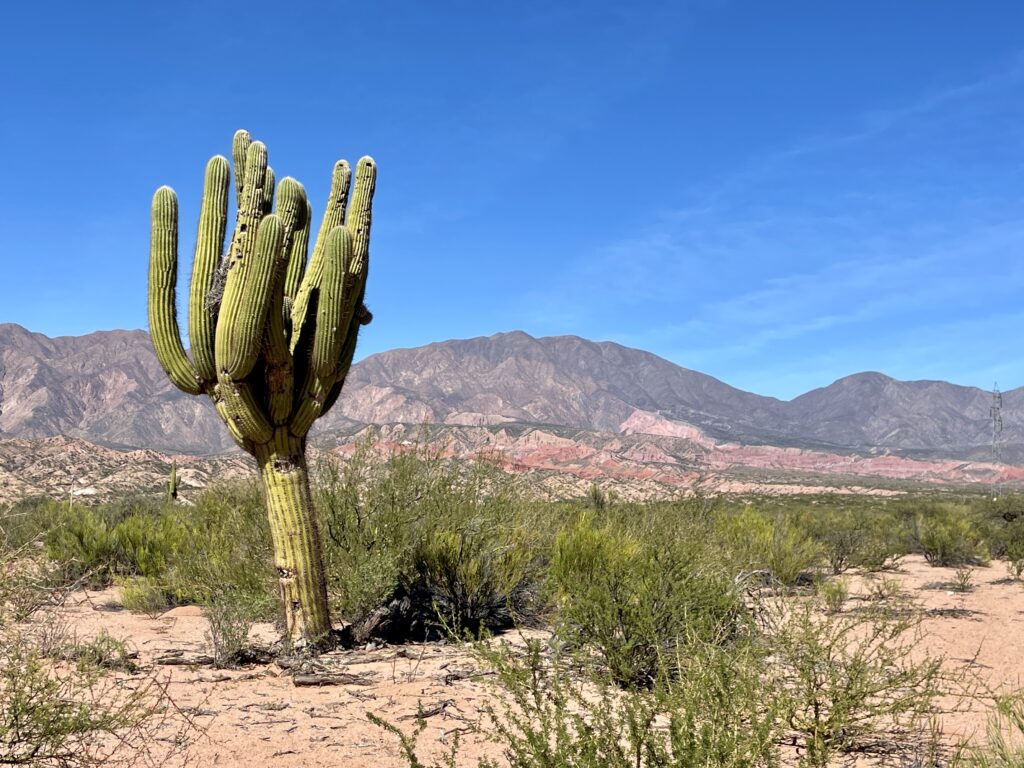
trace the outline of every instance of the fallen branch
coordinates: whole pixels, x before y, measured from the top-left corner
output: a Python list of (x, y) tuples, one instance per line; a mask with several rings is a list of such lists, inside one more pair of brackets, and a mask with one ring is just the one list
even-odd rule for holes
[(293, 675), (293, 684), (298, 687), (320, 687), (325, 686), (348, 685), (368, 686), (373, 684), (369, 678), (359, 675), (344, 673), (302, 673)]

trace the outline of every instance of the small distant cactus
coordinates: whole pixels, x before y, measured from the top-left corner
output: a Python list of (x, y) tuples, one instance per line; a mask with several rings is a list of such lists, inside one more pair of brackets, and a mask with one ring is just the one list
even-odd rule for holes
[(372, 319), (364, 304), (372, 201), (376, 180), (376, 163), (367, 156), (358, 161), (354, 178), (346, 161), (335, 163), (328, 203), (307, 264), (312, 212), (301, 183), (286, 177), (276, 185), (265, 147), (243, 130), (235, 134), (233, 145), (237, 215), (233, 235), (224, 255), (231, 173), (227, 159), (218, 155), (207, 163), (190, 292), (188, 326), (191, 360), (182, 343), (176, 315), (178, 205), (174, 190), (162, 186), (153, 197), (149, 289), (149, 328), (158, 359), (174, 385), (189, 394), (208, 394), (236, 443), (256, 459), (263, 482), (287, 631), (292, 642), (322, 644), (331, 634), (319, 536), (314, 516), (306, 466), (306, 437), (315, 419), (327, 412), (339, 396), (354, 355), (359, 328)]
[(171, 504), (175, 502), (177, 498), (179, 488), (177, 472), (176, 460), (172, 460), (172, 462), (167, 483), (165, 500), (167, 504)]

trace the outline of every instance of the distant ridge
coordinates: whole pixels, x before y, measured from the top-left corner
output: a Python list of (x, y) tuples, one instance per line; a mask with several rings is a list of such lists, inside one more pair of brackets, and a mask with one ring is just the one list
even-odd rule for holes
[[(354, 366), (340, 403), (319, 426), (320, 435), (364, 423), (423, 423), (478, 425), (512, 422), (558, 425), (616, 434), (637, 411), (695, 427), (710, 439), (732, 443), (986, 460), (990, 454), (989, 392), (939, 381), (899, 381), (875, 372), (854, 374), (786, 402), (749, 393), (641, 350), (569, 336), (537, 338), (517, 331), (470, 339), (447, 341), (410, 349), (396, 349), (371, 356)], [(230, 442), (207, 400), (182, 395), (170, 385), (156, 361), (145, 331), (111, 331), (51, 339), (13, 324), (0, 324), (0, 436), (32, 438), (67, 435), (114, 447), (202, 454), (230, 450)], [(1004, 457), (1020, 461), (1024, 442), (1024, 387), (1003, 393)]]

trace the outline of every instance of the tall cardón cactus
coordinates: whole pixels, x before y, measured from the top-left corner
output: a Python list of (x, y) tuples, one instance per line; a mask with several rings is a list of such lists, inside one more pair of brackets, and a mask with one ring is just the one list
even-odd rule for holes
[(172, 382), (185, 393), (209, 396), (236, 443), (255, 458), (262, 480), (288, 637), (295, 643), (323, 645), (330, 636), (330, 621), (318, 530), (313, 510), (306, 461), (306, 437), (315, 419), (327, 412), (339, 396), (354, 355), (359, 328), (372, 319), (363, 302), (366, 283), (372, 200), (376, 181), (376, 163), (366, 156), (357, 163), (354, 182), (347, 162), (335, 163), (327, 206), (307, 264), (312, 212), (301, 183), (287, 177), (276, 186), (265, 146), (243, 130), (235, 134), (233, 145), (237, 215), (233, 236), (224, 253), (231, 173), (227, 159), (216, 155), (207, 164), (189, 297), (188, 327), (191, 359), (182, 344), (175, 308), (177, 269), (178, 207), (175, 191), (165, 185), (153, 197), (148, 301), (149, 327), (158, 359)]

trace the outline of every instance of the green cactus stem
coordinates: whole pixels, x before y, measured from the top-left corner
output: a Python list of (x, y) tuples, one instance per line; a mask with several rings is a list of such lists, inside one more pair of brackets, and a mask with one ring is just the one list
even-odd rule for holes
[[(181, 339), (175, 308), (178, 249), (178, 205), (174, 190), (161, 186), (153, 198), (149, 286), (149, 323), (155, 352), (170, 380), (183, 392), (208, 395), (236, 443), (255, 458), (262, 479), (287, 633), (293, 644), (329, 644), (331, 628), (319, 536), (313, 511), (305, 456), (307, 435), (315, 419), (327, 412), (339, 396), (354, 355), (359, 329), (372, 319), (363, 302), (366, 286), (372, 205), (377, 169), (371, 157), (361, 158), (353, 175), (344, 160), (335, 164), (327, 207), (307, 263), (312, 213), (302, 185), (288, 177), (276, 184), (265, 146), (243, 131), (236, 132), (232, 148), (237, 214), (230, 241), (226, 232), (231, 175), (228, 160), (218, 155), (207, 164), (189, 297), (189, 356)], [(172, 466), (167, 498), (177, 491), (176, 466)]]
[(173, 504), (177, 499), (179, 487), (177, 472), (176, 460), (172, 460), (172, 462), (167, 483), (165, 500), (167, 504)]

